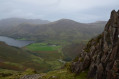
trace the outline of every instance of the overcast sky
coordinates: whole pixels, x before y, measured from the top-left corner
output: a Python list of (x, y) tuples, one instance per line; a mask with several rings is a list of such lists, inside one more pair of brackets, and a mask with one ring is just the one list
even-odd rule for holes
[(41, 19), (53, 21), (64, 18), (69, 19), (71, 19), (80, 22), (91, 22), (104, 20), (108, 20), (110, 15), (111, 10), (116, 9), (114, 10), (118, 10), (119, 8), (119, 0), (0, 0), (0, 19), (16, 17), (22, 18), (35, 19)]

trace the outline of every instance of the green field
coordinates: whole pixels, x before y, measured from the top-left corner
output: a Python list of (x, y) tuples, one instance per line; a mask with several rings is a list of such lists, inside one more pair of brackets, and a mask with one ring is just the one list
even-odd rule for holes
[(27, 40), (29, 39), (23, 38), (18, 38), (15, 40)]
[(61, 46), (52, 45), (48, 45), (48, 43), (35, 43), (31, 44), (25, 47), (26, 48), (32, 51), (55, 51), (59, 49), (60, 47)]
[(41, 43), (35, 43), (25, 46), (24, 48), (33, 52), (34, 52), (34, 55), (40, 57), (42, 59), (44, 63), (40, 64), (40, 66), (43, 66), (47, 68), (43, 68), (47, 71), (45, 72), (57, 69), (61, 67), (61, 65), (62, 67), (64, 63), (63, 63), (58, 60), (62, 60), (63, 58), (63, 56), (61, 50), (61, 46), (57, 45), (56, 43), (56, 45), (49, 43), (51, 44), (47, 43), (43, 43), (45, 42)]

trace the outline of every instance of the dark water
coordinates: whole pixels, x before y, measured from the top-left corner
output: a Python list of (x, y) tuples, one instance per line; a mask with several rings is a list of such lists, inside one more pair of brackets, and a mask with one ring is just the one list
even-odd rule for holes
[(34, 43), (34, 41), (30, 41), (22, 40), (17, 40), (9, 37), (1, 36), (0, 37), (0, 41), (2, 41), (9, 45), (19, 47), (23, 47), (29, 44)]

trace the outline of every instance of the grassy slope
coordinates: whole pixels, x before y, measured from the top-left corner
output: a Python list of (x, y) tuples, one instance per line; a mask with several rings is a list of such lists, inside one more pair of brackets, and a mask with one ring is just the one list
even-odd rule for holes
[(41, 76), (43, 77), (39, 79), (87, 79), (87, 76), (88, 70), (86, 70), (83, 72), (82, 72), (79, 74), (72, 73), (70, 70), (70, 67), (71, 63), (67, 63), (63, 66), (65, 67), (62, 69), (57, 70), (48, 72), (49, 73), (42, 74), (45, 76)]
[[(60, 66), (63, 64), (56, 59), (55, 60), (51, 62), (44, 59), (38, 56), (34, 53), (18, 48), (9, 46), (5, 44), (2, 42), (0, 42), (0, 68), (15, 70), (21, 70), (19, 71), (24, 70), (26, 70), (24, 69), (30, 68), (38, 70), (40, 72), (45, 72), (58, 68), (62, 67)], [(57, 56), (55, 57), (59, 59), (61, 57)], [(52, 57), (53, 55), (52, 54), (51, 52), (51, 54), (52, 55), (50, 58), (52, 58)]]
[(1, 42), (0, 43), (0, 67), (3, 68), (7, 69), (8, 67), (8, 69), (19, 70), (23, 70), (30, 67), (31, 68), (35, 68), (36, 66), (36, 69), (39, 69), (39, 67), (42, 67), (38, 65), (44, 61), (39, 57), (36, 56), (31, 53), (33, 52), (30, 52), (23, 50), (19, 48), (9, 46)]
[[(40, 71), (43, 72), (43, 71), (45, 72), (49, 71), (51, 72), (49, 72), (44, 74), (45, 73), (41, 74), (43, 75), (41, 79), (87, 79), (87, 71), (82, 72), (82, 73), (77, 76), (73, 73), (72, 74), (69, 70), (65, 69), (62, 69), (56, 70), (53, 69), (57, 69), (60, 68), (63, 64), (56, 59), (60, 59), (62, 58), (62, 54), (59, 50), (59, 52), (57, 51), (61, 48), (58, 46), (59, 47), (52, 46), (54, 47), (52, 51), (49, 51), (46, 47), (46, 50), (42, 51), (37, 50), (36, 48), (31, 51), (35, 50), (34, 51), (36, 52), (32, 53), (33, 56), (30, 57), (34, 59), (31, 60), (35, 62), (29, 63), (27, 63), (27, 66), (31, 65), (30, 66), (38, 67), (34, 65), (36, 65), (36, 61), (38, 63), (40, 63), (39, 66)], [(23, 73), (16, 71), (10, 70), (6, 70), (0, 69), (0, 71), (3, 73), (0, 73), (0, 79), (15, 79), (27, 74), (31, 73), (32, 74), (36, 74), (31, 72), (33, 71), (26, 71)], [(35, 47), (40, 48), (38, 47), (44, 46), (44, 50), (47, 45), (46, 43), (39, 43), (41, 44), (37, 43), (39, 44), (31, 44), (30, 47), (34, 46)], [(23, 68), (22, 67), (21, 63), (17, 64), (19, 63), (9, 62), (5, 62), (3, 63), (16, 66), (20, 65), (19, 66), (19, 67)], [(41, 57), (40, 61), (34, 56), (38, 56), (40, 59)], [(14, 47), (12, 47), (11, 46), (9, 50), (12, 50), (10, 49)], [(17, 49), (19, 48), (14, 48), (14, 50)], [(30, 49), (26, 47), (26, 48), (30, 50)], [(55, 71), (51, 71), (52, 70), (53, 70)], [(28, 54), (30, 54), (29, 52)], [(20, 55), (19, 53), (18, 55)], [(42, 63), (41, 61), (42, 59)]]
[[(44, 74), (40, 74), (43, 75), (42, 78), (38, 78), (41, 79), (87, 79), (87, 71), (85, 71), (76, 76), (76, 74), (72, 73), (65, 69), (60, 69), (62, 70), (58, 70), (52, 71)], [(23, 76), (24, 75), (29, 74), (29, 72), (19, 73), (18, 71), (15, 75), (15, 73), (11, 75), (8, 75), (7, 77), (7, 75), (3, 77), (0, 77), (0, 79), (16, 79)], [(32, 73), (30, 74), (34, 74), (36, 73)], [(9, 74), (11, 74), (10, 72)], [(12, 70), (12, 72), (13, 72), (13, 71)]]
[(82, 41), (84, 42), (78, 43), (74, 43), (63, 46), (62, 51), (64, 55), (64, 60), (67, 61), (71, 61), (72, 60), (79, 55), (79, 54), (86, 44), (86, 42)]
[[(87, 79), (87, 75), (88, 71), (84, 71), (81, 73), (76, 75), (76, 74), (70, 72), (68, 68), (67, 70), (66, 66), (64, 69), (54, 70), (56, 71), (51, 71), (47, 73), (38, 73), (43, 76), (40, 76), (42, 77), (38, 79)], [(33, 70), (31, 69), (30, 69), (26, 70), (26, 71), (22, 73), (14, 71), (9, 70), (5, 70), (5, 73), (4, 74), (6, 75), (2, 75), (0, 74), (1, 75), (0, 78), (1, 79), (18, 79), (23, 76), (26, 75), (28, 75), (39, 74), (37, 73)], [(14, 74), (11, 74), (12, 73)]]
[(63, 63), (58, 60), (61, 59), (62, 59), (62, 53), (60, 51), (61, 47), (59, 46), (52, 45), (48, 45), (48, 43), (33, 43), (35, 44), (31, 44), (23, 48), (25, 48), (26, 49), (34, 52), (34, 55), (38, 56), (43, 59), (45, 63), (49, 64), (50, 68), (48, 66), (50, 72), (51, 69), (52, 70), (60, 68), (63, 64)]
[(25, 75), (36, 74), (36, 71), (32, 69), (28, 68), (30, 69), (25, 70), (27, 71), (21, 72), (12, 70), (4, 69), (0, 69), (0, 79), (18, 79), (22, 76)]
[(87, 79), (87, 71), (85, 71), (80, 74), (76, 76), (76, 74), (70, 72), (66, 69), (60, 69), (62, 70), (58, 70), (49, 72), (42, 77), (41, 79)]

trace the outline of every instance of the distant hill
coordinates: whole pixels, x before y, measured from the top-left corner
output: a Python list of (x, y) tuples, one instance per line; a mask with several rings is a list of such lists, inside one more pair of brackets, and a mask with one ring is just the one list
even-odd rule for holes
[(6, 29), (10, 29), (11, 27), (15, 27), (19, 25), (20, 24), (24, 23), (37, 24), (45, 24), (50, 22), (47, 20), (35, 19), (31, 19), (17, 18), (7, 18), (9, 19), (4, 19), (0, 20), (0, 27), (3, 31), (3, 28), (5, 30)]
[(72, 20), (66, 19), (62, 19), (54, 22), (50, 22), (45, 24), (35, 24), (34, 21), (30, 23), (26, 22), (19, 24), (16, 25), (12, 23), (15, 27), (12, 27), (12, 29), (5, 29), (1, 31), (0, 30), (0, 35), (11, 36), (9, 37), (20, 38), (24, 38), (32, 40), (44, 40), (42, 41), (47, 40), (64, 40), (71, 41), (75, 39), (76, 40), (85, 40), (97, 35), (98, 34), (102, 32), (104, 27), (106, 23), (105, 21), (92, 23), (82, 23), (76, 22)]

